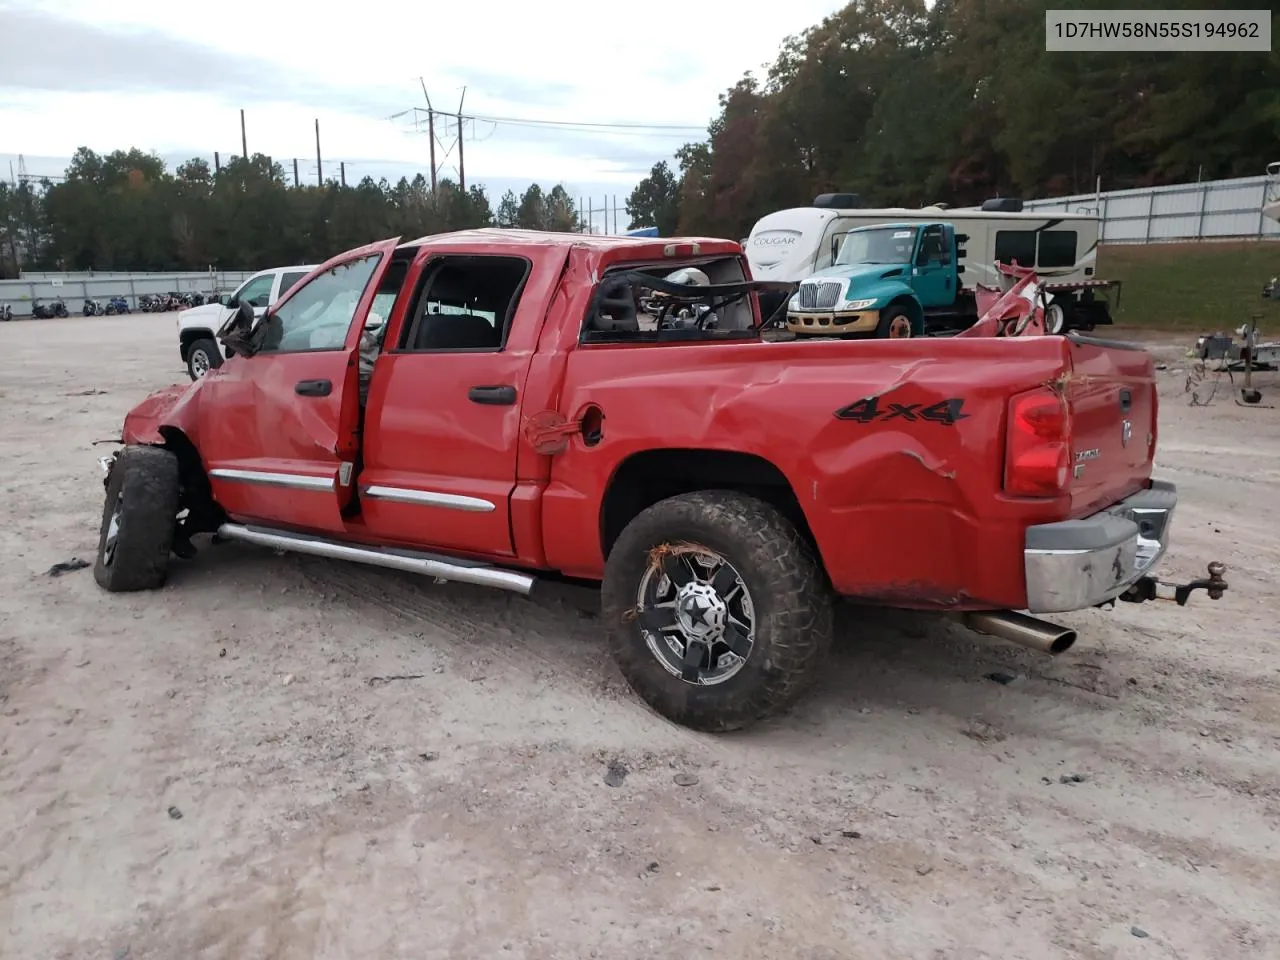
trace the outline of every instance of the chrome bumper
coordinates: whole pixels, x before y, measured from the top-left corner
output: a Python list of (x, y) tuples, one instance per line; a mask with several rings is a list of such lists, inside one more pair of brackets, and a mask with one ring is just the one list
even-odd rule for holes
[(1027, 593), (1027, 610), (1032, 613), (1064, 612), (1089, 608), (1115, 599), (1150, 572), (1167, 547), (1169, 525), (1178, 499), (1174, 484), (1155, 480), (1151, 486), (1088, 518), (1033, 526), (1026, 531), (1024, 559)]

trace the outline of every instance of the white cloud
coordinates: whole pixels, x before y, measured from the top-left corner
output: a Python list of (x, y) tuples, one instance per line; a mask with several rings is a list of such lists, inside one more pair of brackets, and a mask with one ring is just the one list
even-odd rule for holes
[[(729, 0), (653, 0), (641, 6), (568, 0), (541, 7), (491, 0), (457, 4), (413, 2), (305, 7), (273, 0), (222, 0), (211, 6), (144, 0), (109, 5), (99, 0), (8, 0), (0, 19), (29, 31), (0, 56), (0, 122), (8, 148), (36, 155), (65, 157), (82, 144), (102, 151), (134, 145), (166, 153), (240, 153), (239, 107), (246, 109), (249, 149), (286, 161), (299, 156), (302, 176), (314, 175), (314, 119), (320, 118), (323, 155), (333, 160), (388, 160), (426, 164), (428, 140), (410, 132), (409, 117), (386, 120), (394, 112), (423, 104), (417, 76), (424, 76), (435, 107), (454, 110), (465, 83), (467, 114), (597, 123), (622, 122), (689, 126), (691, 132), (532, 128), (479, 122), (467, 126), (466, 163), (469, 182), (507, 178), (611, 185), (624, 192), (653, 164), (700, 131), (717, 111), (716, 97), (744, 73), (772, 61), (784, 36), (812, 25), (841, 5), (833, 0), (799, 0), (750, 8)], [(456, 165), (456, 150), (440, 165)]]

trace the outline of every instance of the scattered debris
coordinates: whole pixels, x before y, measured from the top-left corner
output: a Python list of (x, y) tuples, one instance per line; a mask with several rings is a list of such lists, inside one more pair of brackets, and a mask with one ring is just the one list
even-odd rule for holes
[(220, 649), (219, 654), (218, 654), (220, 658), (225, 658), (227, 654), (227, 651), (225, 647)]
[(932, 872), (932, 866), (926, 865), (921, 865), (916, 867), (916, 873), (920, 876), (925, 876)]
[(705, 886), (705, 890), (709, 892), (719, 892), (722, 888), (718, 885), (714, 885)]
[(1059, 782), (1063, 784), (1076, 783), (1082, 783), (1088, 781), (1088, 776), (1083, 774), (1060, 775)]
[(1130, 932), (1132, 936), (1140, 939), (1149, 937), (1149, 934), (1143, 929), (1137, 926), (1131, 926)]
[(183, 815), (180, 809), (176, 806), (170, 805), (167, 811), (169, 817), (174, 820), (178, 820), (183, 818)]
[(295, 679), (294, 674), (286, 674), (282, 679), (282, 685), (287, 686), (293, 683)]
[(841, 836), (848, 839), (861, 839), (862, 835), (860, 831), (854, 830), (841, 830)]
[(618, 760), (614, 759), (609, 761), (606, 772), (604, 776), (604, 782), (607, 786), (615, 788), (621, 786), (625, 780), (629, 772), (628, 768)]
[(91, 664), (92, 661), (88, 659), (85, 659), (73, 665), (77, 668), (82, 668)]
[(696, 775), (682, 772), (676, 774), (673, 778), (673, 782), (679, 786), (686, 787), (696, 785), (699, 781)]
[(432, 762), (438, 759), (439, 755), (433, 751), (429, 751), (418, 754), (420, 759), (426, 762)]
[(379, 687), (384, 686), (394, 681), (422, 679), (426, 675), (420, 674), (413, 674), (411, 675), (399, 675), (377, 676), (371, 677), (367, 680), (367, 684), (371, 687)]
[(1019, 679), (1018, 675), (1010, 674), (998, 671), (986, 674), (985, 678), (993, 681), (1002, 685), (1007, 685)]
[(811, 842), (820, 846), (824, 843), (820, 835), (811, 835), (809, 838)]
[(656, 861), (651, 861), (646, 868), (647, 873), (654, 873), (658, 872), (660, 864)]
[(47, 571), (47, 575), (51, 577), (56, 577), (68, 572), (71, 572), (89, 567), (91, 565), (89, 561), (74, 557), (67, 561), (61, 562), (53, 564)]

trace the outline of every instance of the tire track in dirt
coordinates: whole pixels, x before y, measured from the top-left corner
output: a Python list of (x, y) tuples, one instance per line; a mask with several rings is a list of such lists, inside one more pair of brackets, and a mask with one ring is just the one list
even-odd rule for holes
[(720, 751), (716, 740), (671, 724), (639, 701), (615, 671), (604, 650), (599, 614), (589, 606), (596, 598), (589, 590), (553, 584), (535, 586), (535, 593), (527, 598), (484, 587), (455, 583), (437, 584), (427, 578), (300, 556), (296, 566), (306, 580), (321, 590), (332, 591), (338, 602), (357, 608), (364, 604), (426, 630), (419, 637), (430, 644), (433, 634), (442, 634), (449, 644), (435, 649), (453, 660), (473, 660), (482, 671), (492, 664), (502, 668), (501, 682), (523, 684), (529, 681), (554, 688), (555, 694), (617, 729), (643, 731), (646, 745)]

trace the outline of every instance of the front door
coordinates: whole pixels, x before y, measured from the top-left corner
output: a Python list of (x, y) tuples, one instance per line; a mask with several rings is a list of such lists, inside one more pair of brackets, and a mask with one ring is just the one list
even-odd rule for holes
[(343, 530), (342, 512), (351, 500), (358, 440), (359, 410), (358, 344), (363, 324), (381, 279), (391, 260), (398, 238), (352, 250), (328, 262), (308, 281), (294, 288), (259, 321), (253, 332), (254, 353), (234, 356), (204, 379), (201, 389), (197, 440), (215, 497), (232, 518), (319, 532)]
[(530, 248), (527, 257), (461, 253), (437, 254), (417, 264), (407, 280), (414, 294), (388, 335), (395, 339), (376, 360), (368, 399), (359, 490), (362, 517), (368, 531), (381, 539), (488, 557), (510, 557), (514, 552), (511, 511), (520, 438), (522, 394), (546, 308), (567, 255), (563, 247)]
[(950, 306), (955, 300), (955, 271), (941, 224), (929, 224), (921, 231), (913, 268), (912, 286), (923, 308)]

